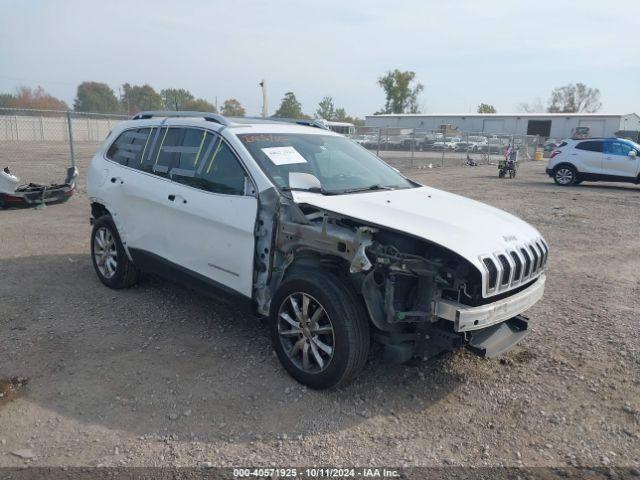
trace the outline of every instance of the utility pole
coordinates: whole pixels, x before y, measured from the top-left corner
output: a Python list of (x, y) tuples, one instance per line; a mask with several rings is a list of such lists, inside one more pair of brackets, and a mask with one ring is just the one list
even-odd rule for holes
[(262, 117), (267, 117), (268, 115), (267, 90), (266, 92), (266, 82), (264, 79), (259, 83), (260, 87), (261, 85), (263, 98), (262, 113)]
[(123, 101), (126, 99), (127, 111), (127, 115), (130, 115), (130, 110), (129, 97), (126, 91), (125, 91), (124, 95), (123, 95), (121, 87), (118, 87), (119, 94), (120, 96), (120, 100)]

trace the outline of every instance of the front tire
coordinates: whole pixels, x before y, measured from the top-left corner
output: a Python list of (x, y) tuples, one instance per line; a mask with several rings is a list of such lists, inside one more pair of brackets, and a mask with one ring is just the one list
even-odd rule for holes
[(114, 289), (118, 289), (129, 288), (137, 282), (139, 273), (137, 268), (129, 259), (125, 251), (121, 241), (116, 227), (110, 215), (104, 215), (94, 221), (91, 237), (91, 252), (92, 262), (97, 275), (101, 282), (108, 287)]
[(575, 168), (569, 165), (562, 165), (557, 167), (554, 171), (553, 179), (558, 185), (563, 186), (570, 186), (576, 184), (577, 180), (577, 172)]
[(313, 389), (335, 388), (345, 385), (359, 373), (366, 363), (370, 344), (369, 324), (361, 301), (347, 283), (327, 271), (306, 269), (292, 271), (285, 279), (271, 302), (270, 325), (271, 339), (279, 360), (290, 375), (299, 382)]

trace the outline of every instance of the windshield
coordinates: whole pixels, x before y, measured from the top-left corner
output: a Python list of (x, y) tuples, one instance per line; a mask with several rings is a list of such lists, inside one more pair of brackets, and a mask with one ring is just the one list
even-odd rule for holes
[(359, 145), (344, 137), (313, 134), (272, 134), (243, 134), (237, 135), (266, 174), (270, 176), (276, 185), (281, 188), (289, 188), (289, 173), (296, 172), (311, 174), (319, 179), (323, 192), (336, 194), (367, 190), (412, 188), (413, 185), (388, 165)]

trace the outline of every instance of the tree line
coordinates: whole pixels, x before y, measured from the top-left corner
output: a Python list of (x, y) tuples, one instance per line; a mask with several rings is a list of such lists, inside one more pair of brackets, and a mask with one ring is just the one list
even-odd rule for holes
[[(106, 83), (87, 81), (78, 85), (73, 107), (73, 111), (92, 113), (125, 114), (132, 115), (144, 110), (194, 110), (212, 112), (218, 111), (215, 105), (203, 98), (197, 98), (188, 90), (180, 88), (169, 88), (163, 89), (158, 92), (148, 84), (140, 85), (123, 84), (119, 90), (119, 97)], [(70, 110), (69, 104), (51, 95), (40, 86), (34, 88), (19, 86), (14, 93), (0, 93), (0, 107), (22, 109), (55, 110)], [(237, 99), (229, 98), (224, 101), (221, 107), (221, 114), (229, 116), (245, 116), (245, 109)]]
[[(218, 113), (218, 107), (204, 98), (196, 98), (190, 91), (180, 88), (165, 88), (158, 92), (148, 84), (136, 85), (125, 83), (120, 87), (118, 96), (106, 83), (86, 81), (78, 85), (72, 109), (79, 112), (100, 113), (119, 113), (131, 115), (146, 110), (192, 110)], [(599, 89), (589, 87), (581, 83), (554, 88), (546, 105), (538, 98), (532, 102), (519, 104), (518, 110), (531, 113), (542, 112), (557, 113), (598, 112), (602, 106)], [(376, 114), (420, 113), (419, 98), (425, 87), (417, 80), (415, 72), (395, 69), (378, 78), (377, 83), (385, 93), (385, 104)], [(14, 93), (0, 93), (0, 107), (21, 109), (66, 110), (71, 109), (65, 102), (51, 95), (39, 86), (35, 88), (19, 86)], [(312, 117), (333, 121), (349, 122), (359, 126), (364, 123), (362, 119), (348, 115), (344, 108), (336, 106), (332, 96), (323, 96)], [(273, 117), (313, 118), (304, 112), (293, 91), (285, 93)], [(227, 98), (221, 106), (220, 113), (226, 116), (242, 117), (246, 115), (246, 110), (236, 98)], [(497, 113), (495, 106), (482, 102), (477, 107), (477, 113)]]

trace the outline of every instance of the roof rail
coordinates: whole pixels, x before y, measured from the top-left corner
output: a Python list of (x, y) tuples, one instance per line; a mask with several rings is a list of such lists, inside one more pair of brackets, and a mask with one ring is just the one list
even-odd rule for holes
[(217, 113), (194, 111), (144, 111), (136, 114), (130, 119), (133, 120), (149, 119), (155, 117), (201, 117), (208, 121), (214, 122), (228, 127), (231, 123), (223, 116)]
[(282, 117), (273, 117), (244, 117), (242, 118), (258, 120), (267, 123), (271, 122), (280, 123), (291, 123), (300, 125), (307, 126), (329, 130), (329, 129), (323, 120), (315, 119), (302, 119)]
[(300, 125), (314, 127), (329, 130), (328, 126), (323, 121), (316, 119), (299, 119), (291, 118), (269, 117), (278, 122), (294, 123)]

